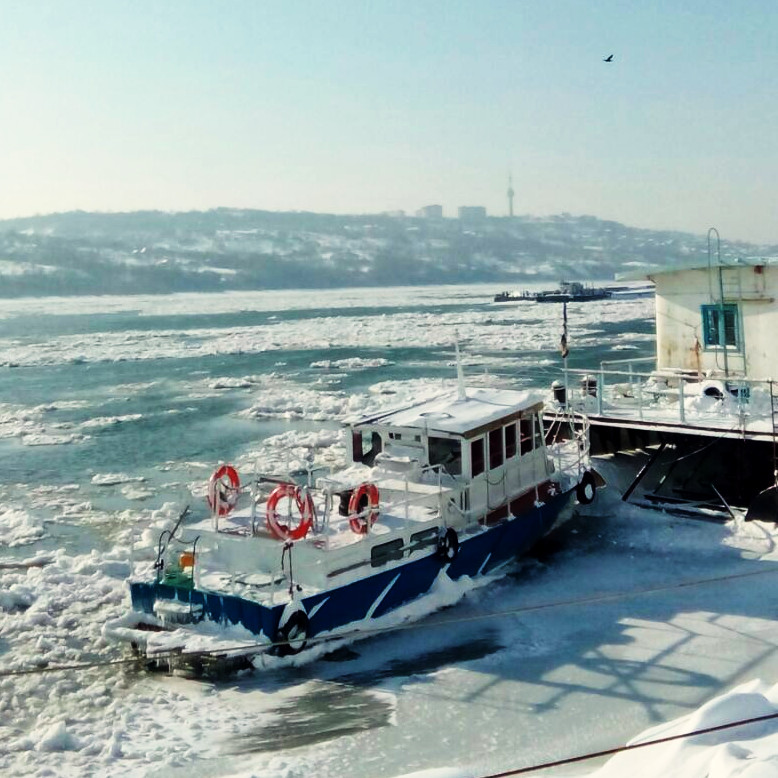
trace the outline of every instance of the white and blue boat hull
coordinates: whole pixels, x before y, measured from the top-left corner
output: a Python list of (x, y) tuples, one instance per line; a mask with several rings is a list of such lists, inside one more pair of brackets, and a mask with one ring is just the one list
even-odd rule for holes
[[(427, 594), (442, 571), (453, 581), (467, 576), (473, 579), (493, 573), (528, 550), (557, 524), (570, 506), (574, 492), (570, 491), (543, 498), (517, 517), (510, 517), (472, 534), (462, 534), (454, 559), (442, 558), (433, 545), (428, 554), (404, 561), (396, 560), (371, 573), (343, 585), (306, 595), (304, 591), (297, 596), (297, 602), (307, 617), (307, 639), (381, 617)], [(176, 602), (197, 614), (197, 618), (227, 626), (238, 626), (269, 641), (279, 640), (280, 625), (289, 604), (287, 599), (279, 597), (278, 604), (266, 605), (237, 595), (153, 580), (130, 582), (132, 610), (151, 617), (158, 611), (160, 601)]]

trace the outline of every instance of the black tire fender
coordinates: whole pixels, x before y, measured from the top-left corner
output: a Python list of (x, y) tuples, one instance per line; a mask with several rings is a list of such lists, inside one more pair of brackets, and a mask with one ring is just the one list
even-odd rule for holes
[(279, 625), (274, 642), (278, 643), (276, 650), (277, 656), (288, 656), (300, 653), (307, 645), (309, 622), (307, 614), (302, 610), (295, 610), (285, 622)]
[(579, 504), (588, 505), (594, 501), (596, 494), (596, 480), (593, 472), (587, 469), (584, 473), (579, 483), (576, 487), (576, 498)]
[(458, 554), (459, 548), (459, 543), (458, 536), (455, 530), (449, 527), (439, 536), (436, 554), (443, 562), (449, 563), (453, 561)]

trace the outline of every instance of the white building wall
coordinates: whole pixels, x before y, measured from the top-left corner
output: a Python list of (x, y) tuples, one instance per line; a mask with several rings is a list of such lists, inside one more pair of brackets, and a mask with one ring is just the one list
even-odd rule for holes
[(723, 268), (720, 280), (718, 268), (705, 268), (658, 274), (652, 278), (656, 285), (657, 368), (677, 368), (696, 371), (724, 371), (725, 363), (722, 347), (705, 347), (703, 332), (702, 306), (720, 303), (723, 286), (724, 302), (737, 304), (739, 316), (740, 347), (727, 347), (726, 366), (731, 374), (744, 374), (751, 378), (778, 378), (778, 266), (737, 266)]

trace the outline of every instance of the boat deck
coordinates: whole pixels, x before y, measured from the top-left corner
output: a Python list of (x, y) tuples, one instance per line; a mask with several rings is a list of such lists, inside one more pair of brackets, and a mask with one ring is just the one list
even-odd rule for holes
[[(394, 554), (413, 553), (436, 546), (439, 526), (443, 523), (441, 505), (455, 491), (435, 485), (383, 478), (381, 482), (381, 509), (377, 520), (366, 533), (360, 534), (351, 529), (348, 516), (339, 515), (336, 506), (327, 512), (323, 501), (315, 500), (317, 521), (307, 537), (293, 542), (291, 551), (294, 581), (304, 586), (307, 595), (358, 577), (370, 568), (375, 556), (385, 544), (395, 543)], [(218, 518), (218, 523), (210, 518), (182, 526), (182, 541), (190, 544), (198, 537), (197, 562), (193, 573), (195, 587), (215, 593), (236, 595), (265, 604), (272, 603), (275, 596), (288, 586), (288, 557), (284, 558), (286, 543), (272, 534), (266, 526), (264, 511), (259, 508), (254, 512), (246, 508)], [(448, 516), (464, 526), (465, 517), (456, 513)]]

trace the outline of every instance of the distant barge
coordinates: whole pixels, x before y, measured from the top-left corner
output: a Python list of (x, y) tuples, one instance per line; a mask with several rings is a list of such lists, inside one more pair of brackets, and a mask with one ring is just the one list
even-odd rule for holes
[(517, 294), (505, 291), (501, 292), (494, 296), (494, 302), (502, 303), (507, 302), (582, 302), (608, 299), (612, 297), (614, 293), (613, 289), (587, 286), (579, 282), (572, 282), (562, 281), (558, 289), (535, 292), (524, 291)]

